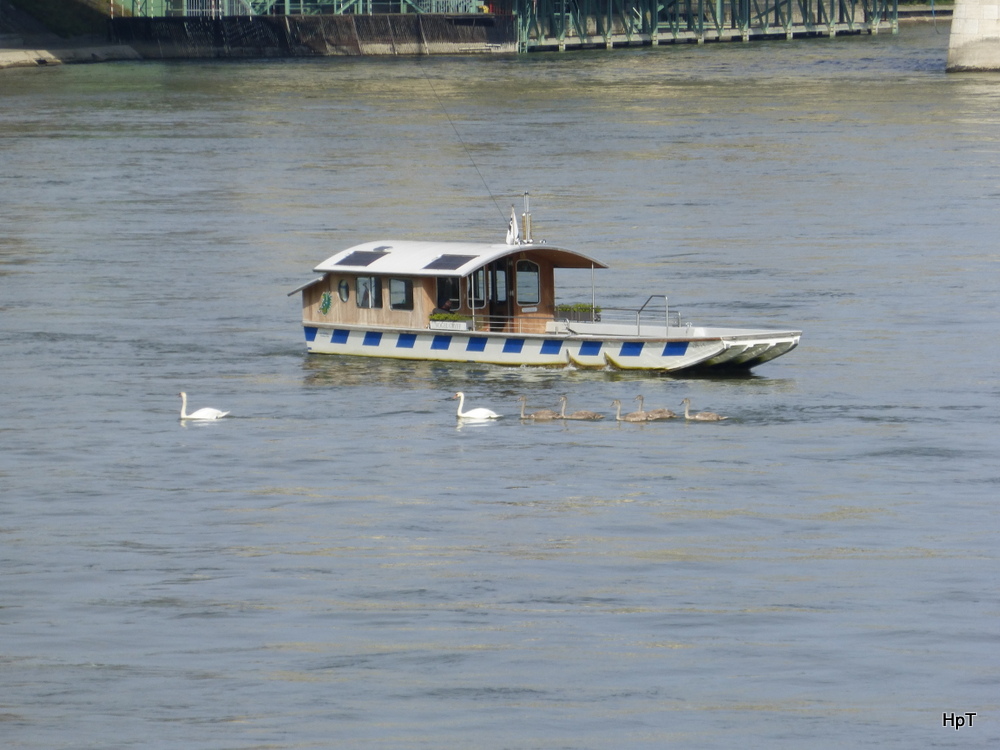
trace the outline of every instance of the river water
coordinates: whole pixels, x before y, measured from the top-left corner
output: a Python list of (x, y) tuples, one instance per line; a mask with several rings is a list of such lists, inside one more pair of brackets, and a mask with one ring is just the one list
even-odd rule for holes
[[(4, 71), (0, 78), (0, 394), (0, 734), (4, 748), (55, 748), (693, 748), (996, 747), (1000, 741), (998, 551), (998, 203), (1000, 199), (1000, 76), (944, 74), (948, 27), (923, 24), (890, 36), (501, 58), (132, 63)], [(305, 356), (295, 289), (321, 260), (348, 245), (379, 238), (502, 239), (510, 206), (528, 189), (538, 236), (610, 262), (598, 276), (598, 304), (628, 306), (662, 292), (693, 322), (802, 328), (801, 347), (745, 377), (707, 378), (353, 360)], [(521, 423), (515, 402), (605, 411), (642, 393), (648, 409), (692, 402), (732, 417), (721, 424)], [(493, 425), (457, 427), (452, 393), (508, 415)], [(233, 413), (216, 424), (180, 423), (178, 393)], [(562, 301), (588, 299), (590, 272), (564, 272)], [(973, 726), (942, 726), (953, 711)]]

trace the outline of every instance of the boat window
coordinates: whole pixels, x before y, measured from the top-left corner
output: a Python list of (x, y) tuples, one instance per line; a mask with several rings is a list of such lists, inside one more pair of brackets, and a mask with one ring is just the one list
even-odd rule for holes
[(390, 308), (396, 310), (413, 310), (413, 300), (412, 281), (408, 279), (404, 279), (390, 278), (388, 282), (390, 302)]
[(505, 268), (501, 267), (497, 267), (494, 271), (495, 303), (507, 303), (507, 272)]
[(365, 276), (356, 278), (356, 303), (359, 308), (382, 308), (381, 287), (378, 277)]
[(536, 263), (526, 260), (519, 260), (516, 264), (516, 300), (519, 305), (529, 305), (538, 304), (540, 300), (539, 267)]
[(445, 301), (452, 301), (451, 310), (459, 310), (461, 298), (460, 287), (460, 279), (452, 277), (440, 277), (436, 279), (437, 285), (436, 295), (437, 305), (440, 309)]
[(349, 284), (346, 279), (342, 279), (339, 283), (338, 288), (338, 293), (339, 297), (342, 302), (347, 302), (349, 298)]
[(468, 277), (468, 286), (469, 306), (474, 309), (483, 308), (486, 304), (486, 283), (487, 279), (485, 269), (479, 269)]

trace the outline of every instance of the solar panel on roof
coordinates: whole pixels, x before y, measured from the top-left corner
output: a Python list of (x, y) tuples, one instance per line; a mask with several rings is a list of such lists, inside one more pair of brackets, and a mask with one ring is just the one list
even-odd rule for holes
[(386, 255), (386, 251), (380, 249), (373, 251), (355, 251), (346, 256), (335, 264), (339, 266), (367, 266)]
[(474, 255), (443, 254), (424, 267), (425, 270), (455, 270), (478, 257)]

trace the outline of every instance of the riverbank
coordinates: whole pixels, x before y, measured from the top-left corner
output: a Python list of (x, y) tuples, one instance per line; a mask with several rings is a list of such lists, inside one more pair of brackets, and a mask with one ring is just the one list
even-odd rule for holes
[(113, 44), (96, 39), (66, 40), (55, 37), (48, 39), (25, 39), (0, 36), (0, 69), (22, 67), (36, 67), (65, 64), (106, 62), (116, 60), (139, 60), (143, 58), (133, 48), (127, 45)]
[(69, 63), (100, 62), (123, 59), (139, 59), (137, 52), (127, 46), (111, 42), (107, 30), (108, 18), (89, 5), (71, 0), (48, 0), (44, 3), (27, 3), (16, 0), (0, 0), (0, 68), (48, 66)]

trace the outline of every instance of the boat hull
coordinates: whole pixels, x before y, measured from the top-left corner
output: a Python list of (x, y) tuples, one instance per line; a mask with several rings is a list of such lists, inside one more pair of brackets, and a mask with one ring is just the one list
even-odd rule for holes
[(797, 331), (746, 331), (739, 329), (698, 329), (697, 335), (657, 337), (539, 334), (515, 334), (452, 330), (390, 329), (336, 325), (319, 325), (307, 322), (303, 324), (309, 353), (447, 362), (475, 363), (517, 367), (526, 366), (660, 371), (671, 372), (693, 369), (748, 369), (788, 352), (797, 346), (801, 333)]

